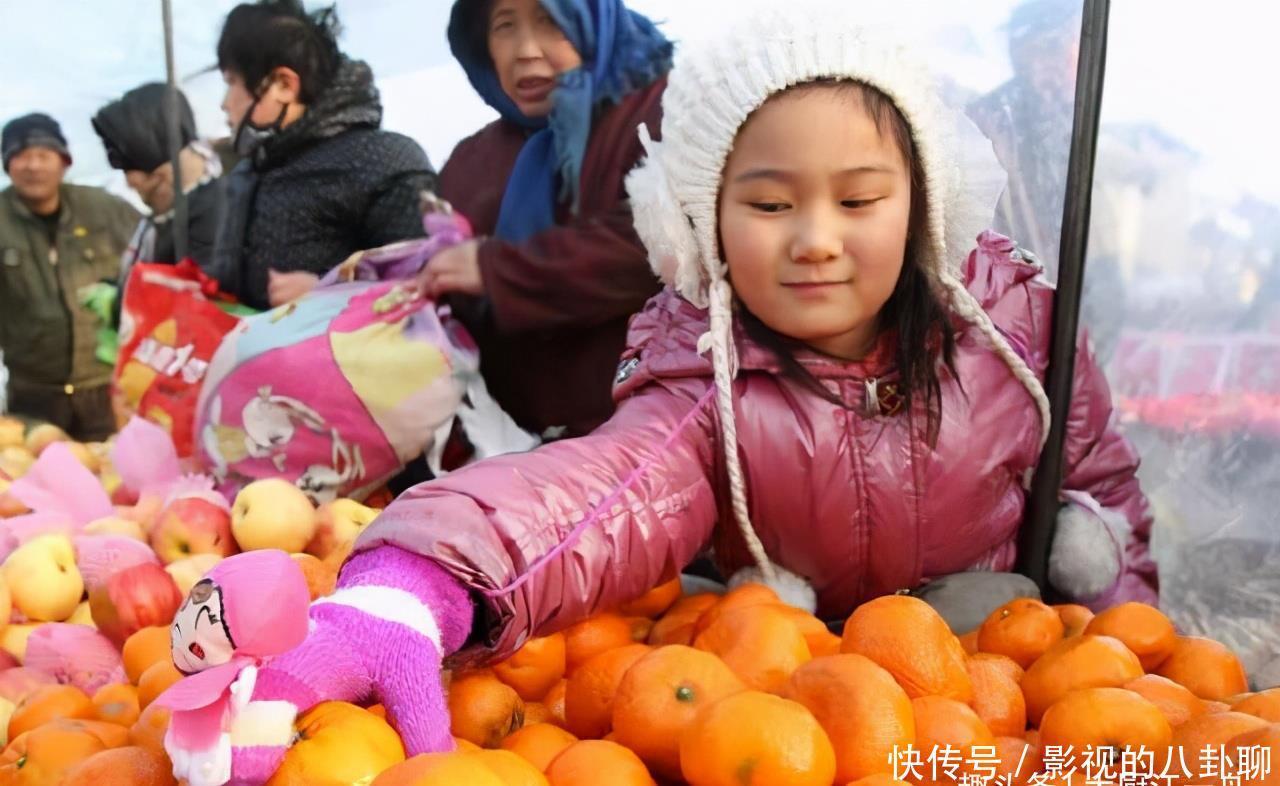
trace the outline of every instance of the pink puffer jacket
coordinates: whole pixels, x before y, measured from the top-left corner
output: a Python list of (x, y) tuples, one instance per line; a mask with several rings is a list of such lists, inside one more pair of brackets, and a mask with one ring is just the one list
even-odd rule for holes
[[(628, 599), (672, 576), (710, 544), (725, 575), (751, 563), (733, 522), (714, 406), (703, 396), (712, 384), (710, 362), (695, 351), (707, 324), (707, 314), (667, 290), (634, 317), (615, 392), (620, 407), (608, 423), (587, 437), (550, 444), (533, 452), (486, 461), (406, 492), (360, 537), (358, 551), (391, 543), (435, 559), (481, 598), (476, 645), (458, 657), (461, 662), (507, 655), (530, 636), (543, 635)], [(752, 520), (772, 560), (809, 580), (817, 591), (819, 616), (837, 620), (868, 599), (968, 569), (1010, 570), (1027, 501), (1022, 480), (1037, 461), (1040, 422), (1031, 398), (976, 330), (961, 327), (955, 363), (964, 392), (949, 376), (942, 381), (943, 418), (936, 450), (909, 436), (904, 416), (871, 415), (833, 405), (781, 376), (774, 356), (739, 335), (740, 371), (736, 383), (737, 426)], [(1068, 432), (1064, 500), (1093, 512), (1123, 515), (1132, 527), (1122, 577), (1102, 601), (1155, 599), (1155, 568), (1147, 553), (1151, 516), (1135, 475), (1138, 457), (1114, 428), (1107, 382), (1085, 347), (1080, 348)], [(1017, 259), (1011, 241), (986, 232), (966, 264), (967, 285), (1033, 370), (1042, 375), (1047, 361), (1053, 291), (1033, 266)], [(888, 352), (882, 350), (855, 364), (813, 356), (800, 357), (813, 374), (855, 403), (895, 379)], [(511, 590), (502, 591), (557, 545), (647, 461), (653, 464), (567, 549)]]

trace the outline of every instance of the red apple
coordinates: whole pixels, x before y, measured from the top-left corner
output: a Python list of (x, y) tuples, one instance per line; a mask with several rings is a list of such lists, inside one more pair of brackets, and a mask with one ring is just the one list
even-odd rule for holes
[(223, 557), (231, 556), (238, 550), (231, 529), (231, 519), (228, 511), (207, 500), (196, 497), (177, 499), (168, 505), (161, 513), (158, 522), (150, 535), (150, 544), (162, 561), (167, 564), (198, 554), (213, 554)]
[(4, 650), (0, 650), (0, 672), (13, 668), (21, 666), (21, 662), (16, 659), (12, 654)]
[(172, 577), (160, 566), (154, 563), (146, 563), (123, 570), (111, 576), (104, 585), (91, 590), (89, 594), (90, 609), (95, 623), (101, 632), (119, 646), (133, 633), (145, 627), (170, 625), (182, 601), (182, 597)]
[(122, 506), (134, 506), (139, 502), (138, 495), (136, 491), (125, 486), (121, 482), (110, 494), (113, 505)]

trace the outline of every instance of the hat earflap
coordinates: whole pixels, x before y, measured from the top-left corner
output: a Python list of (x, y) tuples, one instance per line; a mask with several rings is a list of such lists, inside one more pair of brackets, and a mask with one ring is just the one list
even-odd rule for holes
[(692, 224), (679, 202), (664, 163), (662, 143), (652, 139), (646, 125), (640, 124), (639, 135), (647, 157), (626, 177), (626, 189), (630, 199), (634, 225), (647, 250), (651, 267), (664, 283), (671, 286), (688, 301), (702, 308), (709, 306), (706, 285), (700, 270), (698, 247)]

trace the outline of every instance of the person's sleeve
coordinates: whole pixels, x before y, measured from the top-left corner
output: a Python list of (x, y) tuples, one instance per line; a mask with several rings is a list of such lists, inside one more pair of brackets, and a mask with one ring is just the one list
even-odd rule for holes
[(387, 153), (396, 159), (390, 173), (384, 178), (370, 198), (362, 220), (363, 232), (362, 245), (366, 248), (374, 248), (400, 241), (424, 236), (425, 232), (419, 198), (423, 191), (435, 191), (438, 178), (425, 153), (417, 143), (403, 137), (393, 137)]
[[(706, 379), (666, 384), (654, 382), (623, 402), (611, 420), (589, 436), (550, 444), (532, 452), (485, 460), (406, 492), (362, 534), (355, 548), (358, 552), (390, 544), (433, 559), (468, 588), (478, 603), (477, 626), (470, 645), (456, 658), (463, 663), (505, 658), (530, 636), (542, 635), (625, 601), (678, 574), (708, 541), (715, 521), (713, 408), (705, 405)], [(598, 517), (573, 541), (570, 534), (602, 505)], [(508, 590), (517, 579), (525, 583)]]
[[(1071, 405), (1067, 416), (1062, 497), (1066, 505), (1059, 517), (1059, 534), (1082, 518), (1093, 518), (1104, 526), (1109, 541), (1101, 546), (1114, 549), (1120, 560), (1120, 574), (1116, 583), (1105, 592), (1103, 601), (1085, 598), (1100, 605), (1116, 600), (1136, 600), (1155, 603), (1159, 592), (1156, 567), (1150, 556), (1150, 538), (1153, 519), (1148, 499), (1141, 489), (1137, 473), (1140, 462), (1136, 450), (1118, 429), (1108, 383), (1088, 344), (1087, 338), (1082, 337), (1078, 347)], [(1105, 531), (1095, 526), (1093, 531)]]
[(636, 313), (658, 289), (658, 281), (632, 223), (630, 207), (625, 202), (607, 213), (580, 219), (544, 231), (520, 244), (494, 239), (484, 241), (479, 248), (479, 265), (497, 329), (506, 333), (576, 326), (586, 328)]

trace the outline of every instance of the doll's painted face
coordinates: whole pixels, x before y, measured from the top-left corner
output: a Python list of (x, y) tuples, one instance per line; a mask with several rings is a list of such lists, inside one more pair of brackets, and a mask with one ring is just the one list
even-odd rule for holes
[(188, 597), (178, 611), (171, 629), (171, 644), (173, 663), (184, 674), (192, 674), (230, 661), (235, 647), (228, 627), (225, 623), (221, 588), (210, 579), (203, 579), (193, 587)]

